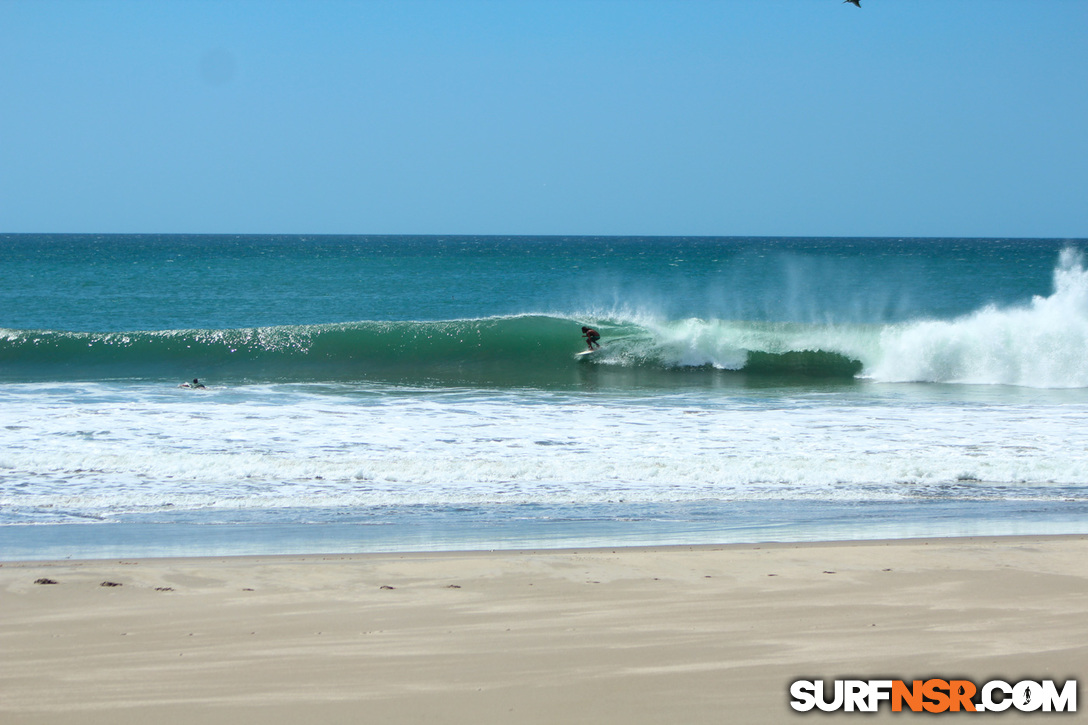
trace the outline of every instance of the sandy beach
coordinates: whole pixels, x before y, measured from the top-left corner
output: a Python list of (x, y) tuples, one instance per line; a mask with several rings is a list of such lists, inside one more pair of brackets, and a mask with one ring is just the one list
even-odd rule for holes
[[(877, 721), (918, 717), (908, 713), (798, 715), (789, 708), (789, 684), (797, 679), (958, 677), (978, 682), (1077, 678), (1088, 664), (1088, 536), (909, 540), (870, 542), (538, 551), (39, 562), (6, 562), (0, 565), (0, 719), (5, 723), (492, 723), (775, 723), (795, 718)], [(1055, 717), (1069, 723), (1083, 716), (1005, 713), (1002, 722)]]

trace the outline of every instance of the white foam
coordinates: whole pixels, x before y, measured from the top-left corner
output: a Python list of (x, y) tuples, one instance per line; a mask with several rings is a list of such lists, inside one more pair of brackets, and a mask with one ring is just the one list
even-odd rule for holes
[(1088, 388), (1088, 276), (1082, 255), (1068, 248), (1061, 254), (1058, 266), (1054, 273), (1054, 292), (1048, 297), (1035, 296), (1028, 305), (1002, 308), (991, 306), (957, 319), (923, 321), (887, 327), (881, 337), (878, 357), (866, 362), (865, 375), (880, 381), (916, 381), (1014, 385), (1044, 388)]
[(1088, 484), (1088, 404), (966, 406), (959, 402), (891, 406), (780, 400), (758, 402), (736, 397), (628, 399), (578, 396), (566, 393), (407, 393), (399, 391), (327, 396), (271, 387), (168, 392), (115, 385), (25, 386), (8, 386), (0, 395), (0, 510), (53, 509), (93, 516), (166, 507), (279, 508), (475, 502), (566, 502), (783, 499), (890, 500), (920, 496), (1055, 497), (1062, 488)]

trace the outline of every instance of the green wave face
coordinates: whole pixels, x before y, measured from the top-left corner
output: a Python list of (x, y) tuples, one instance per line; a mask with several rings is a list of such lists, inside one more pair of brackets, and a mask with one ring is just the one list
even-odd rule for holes
[[(862, 369), (861, 353), (876, 333), (860, 328), (846, 329), (780, 324), (687, 320), (660, 322), (582, 319), (537, 315), (420, 322), (382, 321), (243, 329), (99, 333), (11, 330), (0, 333), (0, 377), (7, 381), (127, 379), (182, 380), (198, 377), (217, 382), (371, 381), (410, 384), (541, 386), (579, 384), (594, 376), (610, 376), (616, 383), (638, 385), (710, 375), (746, 373), (750, 375), (852, 378)], [(579, 328), (586, 323), (601, 331), (604, 350), (587, 359), (575, 355), (586, 348)]]

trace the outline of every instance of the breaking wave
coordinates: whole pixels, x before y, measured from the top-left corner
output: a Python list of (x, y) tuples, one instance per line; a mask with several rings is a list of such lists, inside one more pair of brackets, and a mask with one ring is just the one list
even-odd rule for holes
[[(1049, 388), (1088, 387), (1088, 272), (1079, 253), (1065, 250), (1054, 272), (1054, 293), (1019, 306), (989, 306), (962, 317), (887, 324), (805, 324), (690, 318), (672, 320), (636, 315), (521, 315), (433, 321), (379, 321), (234, 329), (107, 332), (100, 333), (39, 330), (0, 330), (0, 377), (6, 381), (211, 378), (223, 382), (341, 381), (364, 380), (413, 384), (478, 384), (528, 386), (573, 382), (601, 370), (651, 371), (659, 376), (696, 371), (805, 378), (863, 378), (886, 382), (1000, 384)], [(586, 323), (601, 331), (604, 348), (588, 360), (575, 357), (583, 348), (579, 328)]]

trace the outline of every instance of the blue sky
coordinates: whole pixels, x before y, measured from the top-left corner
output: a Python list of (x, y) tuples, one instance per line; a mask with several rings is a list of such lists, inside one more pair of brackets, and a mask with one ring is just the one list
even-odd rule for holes
[(1088, 237), (1088, 3), (1083, 0), (863, 0), (861, 9), (833, 0), (644, 0), (220, 1), (0, 0), (0, 232), (309, 233)]

